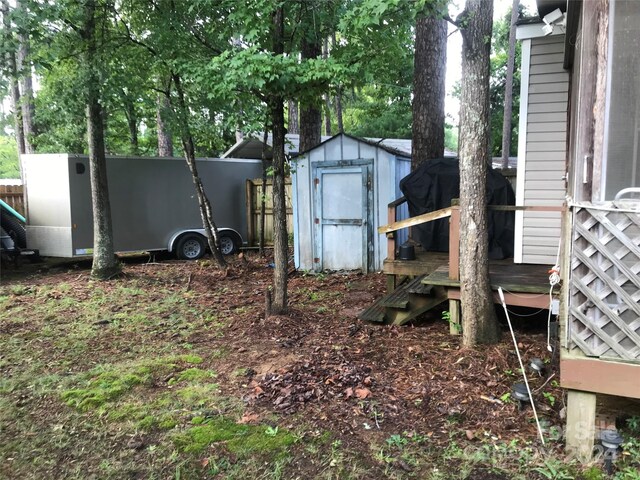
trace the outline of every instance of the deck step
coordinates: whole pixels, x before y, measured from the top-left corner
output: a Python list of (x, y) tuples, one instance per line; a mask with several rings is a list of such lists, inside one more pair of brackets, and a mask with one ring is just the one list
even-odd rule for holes
[(385, 307), (381, 305), (381, 301), (385, 298), (383, 297), (380, 298), (370, 306), (359, 314), (358, 318), (364, 321), (372, 322), (377, 323), (385, 323)]
[(391, 293), (382, 298), (381, 306), (392, 308), (406, 309), (409, 304), (411, 294), (428, 295), (430, 294), (433, 287), (429, 285), (425, 285), (421, 282), (426, 275), (421, 275), (405, 282), (399, 286)]
[(444, 288), (425, 285), (421, 283), (423, 277), (416, 277), (415, 279), (405, 283), (389, 294), (380, 298), (358, 316), (359, 319), (372, 322), (398, 325), (402, 325), (410, 321), (423, 313), (447, 300), (446, 292)]
[(417, 276), (407, 284), (406, 289), (409, 293), (416, 294), (425, 295), (429, 295), (433, 289), (433, 285), (428, 285), (423, 283), (423, 279), (428, 276), (426, 275)]
[(403, 310), (397, 309), (387, 309), (385, 321), (394, 325), (403, 325), (431, 309), (436, 307), (448, 299), (447, 294), (445, 289), (441, 287), (434, 287), (428, 295), (418, 294), (410, 294), (409, 299), (409, 307)]

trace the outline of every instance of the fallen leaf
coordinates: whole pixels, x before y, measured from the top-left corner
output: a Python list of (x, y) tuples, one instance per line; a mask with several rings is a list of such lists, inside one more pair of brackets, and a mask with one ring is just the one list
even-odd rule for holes
[(257, 423), (259, 419), (259, 418), (258, 414), (250, 413), (245, 413), (238, 422), (240, 424)]
[(353, 388), (350, 387), (345, 390), (345, 398), (347, 399), (353, 397), (354, 391), (353, 393)]
[(476, 437), (475, 436), (474, 432), (470, 430), (466, 430), (465, 433), (468, 440), (472, 440)]
[(207, 458), (205, 458), (200, 462), (202, 467), (207, 467), (209, 463), (209, 459)]
[(358, 399), (364, 399), (370, 396), (371, 395), (371, 391), (369, 389), (365, 388), (359, 388), (355, 389), (355, 394)]

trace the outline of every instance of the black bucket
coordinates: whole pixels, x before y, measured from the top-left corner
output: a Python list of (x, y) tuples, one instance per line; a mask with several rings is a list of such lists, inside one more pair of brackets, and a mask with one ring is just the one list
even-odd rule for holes
[(413, 245), (408, 244), (404, 244), (399, 247), (399, 252), (398, 259), (403, 260), (415, 260), (416, 256), (415, 255), (415, 249)]

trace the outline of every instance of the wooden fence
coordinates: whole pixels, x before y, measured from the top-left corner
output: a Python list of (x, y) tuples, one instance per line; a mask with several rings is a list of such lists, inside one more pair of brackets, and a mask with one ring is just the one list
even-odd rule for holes
[[(263, 194), (262, 189), (262, 179), (246, 180), (248, 238), (247, 239), (249, 246), (258, 246), (260, 230), (260, 222), (261, 202)], [(272, 182), (269, 178), (266, 185), (265, 204), (265, 245), (273, 245), (273, 232), (274, 228), (273, 215), (273, 196)], [(285, 182), (286, 205), (287, 219), (287, 230), (290, 237), (293, 235), (293, 219), (292, 196), (292, 188), (291, 179), (287, 178)]]
[(640, 210), (620, 208), (611, 202), (605, 205), (580, 204), (573, 207), (573, 236), (570, 286), (571, 290), (568, 331), (569, 347), (580, 351), (587, 356), (640, 362)]
[(25, 214), (25, 209), (23, 191), (23, 185), (0, 185), (0, 199), (4, 201), (19, 213), (24, 216)]

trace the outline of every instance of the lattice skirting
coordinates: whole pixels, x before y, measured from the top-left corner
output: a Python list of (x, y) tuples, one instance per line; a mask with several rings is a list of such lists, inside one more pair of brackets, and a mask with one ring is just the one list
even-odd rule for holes
[(573, 220), (571, 266), (568, 336), (570, 349), (578, 349), (588, 356), (640, 361), (640, 211), (621, 205), (610, 202), (603, 205), (581, 204), (572, 207)]

